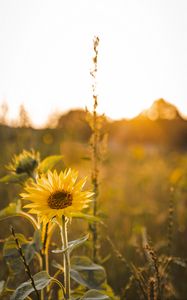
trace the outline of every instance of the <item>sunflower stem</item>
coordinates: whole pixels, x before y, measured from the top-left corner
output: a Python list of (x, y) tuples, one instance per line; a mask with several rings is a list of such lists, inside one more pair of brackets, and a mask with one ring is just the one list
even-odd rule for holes
[(67, 248), (68, 248), (68, 243), (67, 228), (68, 218), (64, 216), (62, 216), (61, 236), (62, 240), (63, 248), (66, 249), (67, 249), (64, 253), (64, 263), (63, 261), (64, 269), (64, 280), (65, 294), (65, 298), (66, 300), (70, 300), (71, 299), (70, 296), (70, 257), (69, 252)]
[[(43, 245), (41, 254), (42, 258), (42, 270), (45, 270), (48, 274), (49, 272), (48, 255), (48, 234), (49, 224), (48, 222), (45, 226), (44, 230), (44, 234)], [(44, 288), (41, 292), (41, 296), (42, 300), (45, 300), (47, 296), (48, 290), (48, 288)]]
[(48, 272), (49, 272), (48, 259), (48, 237), (49, 223), (47, 223), (44, 230), (44, 234), (43, 247), (42, 251), (43, 253), (43, 268)]

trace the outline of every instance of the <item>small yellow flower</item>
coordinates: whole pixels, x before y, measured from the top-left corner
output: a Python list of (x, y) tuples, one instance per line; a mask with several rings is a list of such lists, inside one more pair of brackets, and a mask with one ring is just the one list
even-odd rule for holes
[(29, 174), (33, 172), (38, 165), (40, 160), (40, 156), (38, 152), (36, 152), (33, 150), (31, 151), (23, 150), (23, 152), (18, 155), (14, 155), (13, 160), (12, 158), (12, 163), (10, 163), (7, 167), (8, 170), (14, 173), (20, 174), (23, 173), (27, 173)]
[(67, 217), (72, 217), (76, 213), (87, 207), (91, 197), (94, 193), (87, 191), (82, 191), (84, 185), (86, 181), (86, 177), (81, 180), (77, 182), (78, 172), (74, 170), (68, 169), (57, 174), (56, 169), (54, 172), (48, 171), (46, 175), (41, 175), (41, 177), (36, 179), (36, 183), (32, 183), (31, 185), (27, 185), (25, 188), (26, 193), (22, 193), (21, 195), (24, 200), (28, 200), (32, 202), (32, 203), (25, 205), (26, 208), (30, 208), (30, 213), (37, 214), (40, 218), (42, 222), (47, 222), (56, 217), (59, 221), (63, 215)]

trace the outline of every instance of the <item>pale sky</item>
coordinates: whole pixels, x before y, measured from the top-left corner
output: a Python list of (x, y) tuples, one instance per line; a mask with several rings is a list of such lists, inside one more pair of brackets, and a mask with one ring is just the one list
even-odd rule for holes
[(36, 125), (42, 125), (53, 111), (66, 111), (73, 108), (90, 108), (92, 103), (92, 93), (90, 71), (93, 56), (92, 43), (93, 37), (98, 35), (100, 39), (99, 52), (98, 75), (99, 112), (104, 113), (114, 119), (136, 116), (141, 110), (148, 108), (155, 99), (162, 98), (176, 105), (187, 116), (187, 0), (0, 0), (0, 103), (6, 100), (10, 109), (10, 118), (15, 118), (18, 112), (19, 105), (23, 103)]

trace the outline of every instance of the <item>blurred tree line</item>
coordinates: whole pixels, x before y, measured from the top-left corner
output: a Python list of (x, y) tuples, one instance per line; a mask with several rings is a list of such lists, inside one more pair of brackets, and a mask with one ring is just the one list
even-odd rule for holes
[[(133, 119), (129, 120), (122, 119), (122, 120), (113, 121), (106, 118), (105, 122), (104, 131), (109, 133), (109, 146), (114, 147), (135, 143), (143, 144), (150, 147), (153, 146), (169, 147), (183, 149), (187, 148), (187, 121), (180, 114), (177, 108), (163, 99), (156, 100), (152, 106)], [(6, 143), (11, 142), (9, 138), (10, 136), (12, 141), (18, 138), (20, 144), (20, 137), (25, 145), (24, 137), (28, 136), (30, 141), (30, 135), (32, 131), (32, 137), (36, 139), (34, 143), (38, 144), (38, 138), (40, 141), (41, 135), (44, 136), (44, 144), (55, 142), (60, 138), (68, 140), (72, 140), (82, 142), (88, 142), (91, 132), (86, 120), (86, 116), (87, 112), (83, 110), (71, 110), (64, 114), (54, 113), (48, 118), (44, 129), (36, 130), (32, 129), (32, 122), (27, 111), (23, 105), (20, 105), (19, 114), (16, 120), (9, 122), (7, 116), (9, 110), (5, 101), (0, 108), (0, 137), (1, 143)]]

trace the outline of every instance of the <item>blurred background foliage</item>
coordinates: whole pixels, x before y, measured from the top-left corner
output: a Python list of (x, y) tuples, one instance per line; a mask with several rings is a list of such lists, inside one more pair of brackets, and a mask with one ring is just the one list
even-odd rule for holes
[[(111, 256), (103, 263), (106, 268), (109, 282), (117, 294), (122, 295), (130, 276), (129, 271), (112, 250), (106, 236), (108, 235), (128, 262), (141, 267), (145, 262), (145, 256), (142, 250), (142, 234), (146, 228), (147, 236), (158, 255), (167, 252), (168, 240), (168, 225), (171, 194), (172, 188), (173, 206), (173, 221), (171, 252), (173, 256), (180, 257), (185, 260), (187, 255), (187, 131), (187, 121), (181, 116), (176, 107), (162, 99), (155, 101), (150, 109), (143, 112), (134, 119), (113, 121), (106, 118), (103, 131), (108, 133), (108, 150), (106, 158), (101, 167), (100, 174), (100, 211), (105, 224), (100, 230), (101, 247), (100, 252), (101, 257)], [(58, 114), (50, 116), (44, 129), (32, 129), (32, 123), (24, 106), (20, 107), (18, 119), (10, 124), (7, 119), (8, 108), (5, 103), (1, 106), (0, 117), (0, 143), (1, 147), (0, 164), (0, 177), (6, 174), (5, 166), (9, 163), (13, 154), (19, 154), (24, 149), (28, 150), (32, 148), (40, 152), (42, 159), (49, 155), (55, 155), (62, 154), (66, 165), (80, 170), (80, 175), (91, 175), (91, 163), (89, 159), (89, 140), (91, 131), (86, 121), (86, 112), (82, 110), (74, 110), (62, 115)], [(6, 269), (2, 257), (3, 242), (10, 233), (9, 228), (10, 223), (14, 223), (15, 229), (28, 237), (32, 234), (32, 229), (26, 221), (15, 218), (1, 221), (0, 232), (0, 257), (1, 265), (0, 280), (5, 277)], [(187, 299), (187, 269), (177, 265), (172, 267), (172, 276), (171, 280), (175, 285), (176, 292), (167, 299)], [(17, 186), (0, 184), (0, 209), (4, 208), (7, 204), (14, 201), (21, 187)], [(78, 222), (74, 220), (71, 229), (71, 237), (76, 237), (88, 229), (84, 221)], [(140, 299), (135, 288), (126, 293), (126, 299)], [(91, 178), (87, 184), (91, 187)]]

